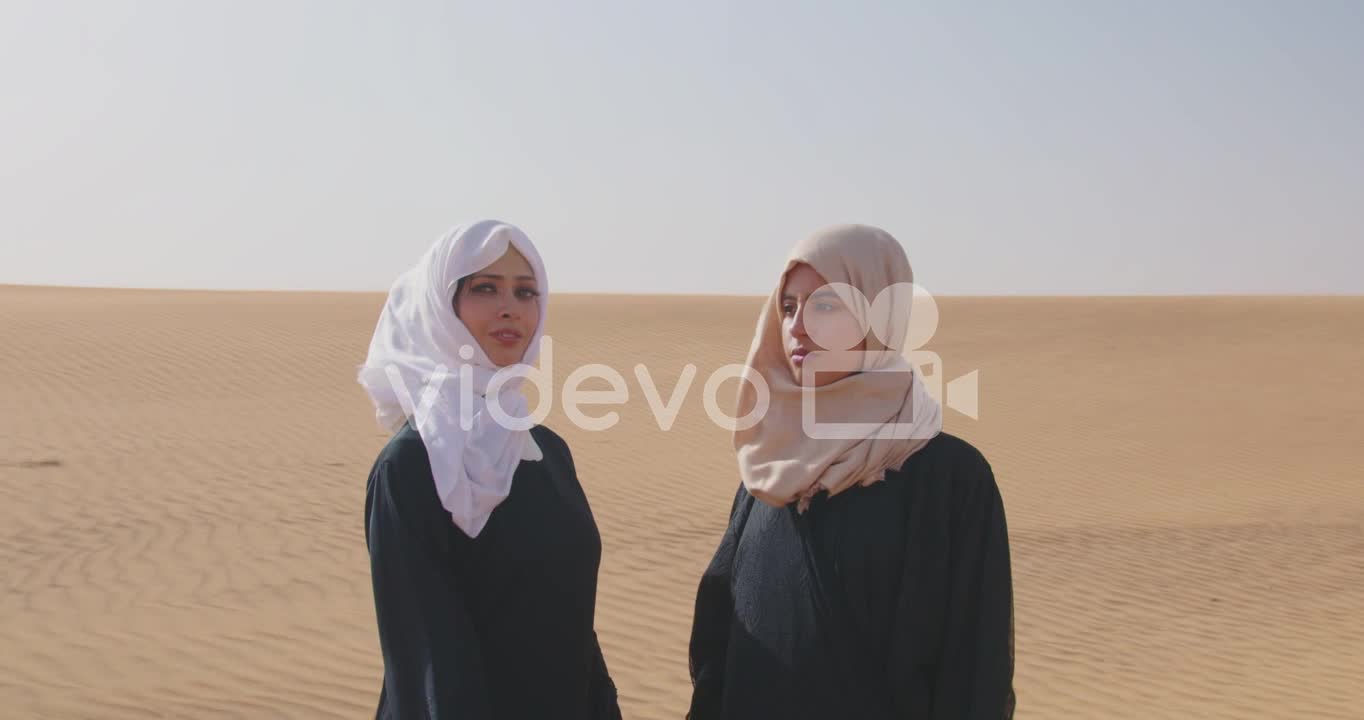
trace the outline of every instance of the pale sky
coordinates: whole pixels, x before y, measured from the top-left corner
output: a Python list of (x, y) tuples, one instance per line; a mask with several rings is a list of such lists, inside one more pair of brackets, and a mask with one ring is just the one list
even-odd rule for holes
[(450, 225), (492, 216), (518, 224), (538, 243), (554, 291), (766, 294), (793, 242), (825, 224), (857, 221), (883, 226), (904, 242), (921, 284), (940, 294), (1199, 293), (1364, 293), (1364, 3), (1344, 0), (912, 3), (702, 2), (453, 2), (0, 0), (0, 283), (160, 287), (382, 290)]

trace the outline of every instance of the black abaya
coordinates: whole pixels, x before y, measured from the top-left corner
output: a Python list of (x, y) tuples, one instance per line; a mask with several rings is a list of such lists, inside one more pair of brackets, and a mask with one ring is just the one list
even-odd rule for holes
[(426, 449), (416, 431), (406, 424), (379, 454), (369, 477), (366, 506), (366, 532), (384, 668), (383, 683), (376, 716), (380, 720), (544, 720), (598, 720), (620, 717), (615, 694), (594, 630), (595, 597), (601, 548), (600, 536), (565, 443), (549, 429), (538, 426), (531, 431), (544, 456), (542, 461), (524, 461), (517, 467), (509, 497), (498, 506), (477, 539), (471, 539), (456, 526), (438, 499)]
[(698, 590), (690, 651), (693, 696), (690, 720), (859, 720), (1001, 720), (1013, 716), (1013, 601), (1007, 530), (1001, 497), (988, 462), (975, 448), (955, 436), (939, 434), (882, 482), (830, 496), (822, 492), (803, 515), (793, 505), (777, 509), (756, 500), (740, 485), (729, 525)]

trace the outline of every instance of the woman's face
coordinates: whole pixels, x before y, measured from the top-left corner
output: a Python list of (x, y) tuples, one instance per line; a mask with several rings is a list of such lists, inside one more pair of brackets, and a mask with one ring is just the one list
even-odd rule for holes
[(487, 267), (464, 278), (453, 302), (454, 311), (475, 338), (491, 362), (501, 368), (521, 361), (539, 322), (540, 314), (540, 295), (533, 272), (524, 256), (512, 246), (503, 256)]
[(866, 334), (858, 320), (820, 274), (807, 264), (799, 263), (789, 271), (784, 281), (781, 299), (783, 344), (796, 381), (804, 384), (802, 372), (816, 372), (811, 385), (824, 386), (853, 374), (854, 370), (824, 370), (813, 361), (807, 364), (806, 355), (811, 352), (825, 350), (845, 350), (860, 351), (866, 349)]

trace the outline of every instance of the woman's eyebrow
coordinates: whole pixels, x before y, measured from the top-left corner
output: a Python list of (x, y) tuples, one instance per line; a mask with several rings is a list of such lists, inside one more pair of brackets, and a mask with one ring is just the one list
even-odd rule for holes
[[(470, 276), (475, 279), (480, 278), (485, 278), (497, 280), (505, 280), (505, 275), (486, 273), (478, 273)], [(536, 278), (530, 275), (520, 275), (515, 279), (522, 281), (530, 281), (534, 282)]]

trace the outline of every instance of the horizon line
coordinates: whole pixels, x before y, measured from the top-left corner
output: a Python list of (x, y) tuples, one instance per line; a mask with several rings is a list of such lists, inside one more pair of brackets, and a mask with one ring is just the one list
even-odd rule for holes
[[(1150, 298), (1154, 299), (1203, 298), (1233, 299), (1238, 298), (1364, 298), (1364, 292), (1297, 291), (1293, 292), (1256, 292), (1240, 291), (1208, 292), (1160, 292), (1140, 293), (1116, 292), (1041, 292), (931, 293), (936, 298), (1064, 299), (1069, 298)], [(18, 289), (25, 290), (61, 290), (103, 292), (145, 292), (225, 294), (337, 295), (385, 295), (390, 291), (383, 289), (254, 288), (86, 285), (64, 285), (60, 284), (0, 282), (0, 290)], [(758, 299), (765, 298), (768, 294), (722, 292), (712, 293), (601, 291), (552, 290), (550, 295), (703, 298), (729, 298)]]

